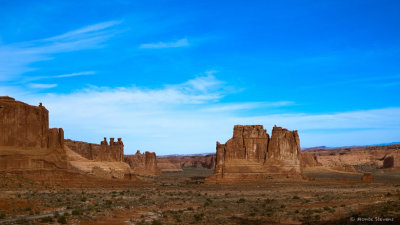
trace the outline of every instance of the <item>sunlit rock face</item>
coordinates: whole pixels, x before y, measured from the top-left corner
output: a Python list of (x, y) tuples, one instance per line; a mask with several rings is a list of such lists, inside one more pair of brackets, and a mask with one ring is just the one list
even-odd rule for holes
[(146, 152), (142, 154), (139, 150), (138, 150), (135, 155), (125, 155), (124, 158), (124, 162), (126, 162), (131, 168), (134, 172), (135, 174), (144, 175), (159, 175), (161, 172), (157, 165), (157, 158), (155, 153), (146, 151)]
[(273, 127), (271, 139), (262, 125), (236, 125), (234, 128), (233, 137), (224, 144), (217, 142), (217, 146), (215, 171), (213, 175), (206, 179), (206, 182), (212, 183), (215, 182), (228, 182), (278, 178), (297, 177), (301, 177), (302, 172), (302, 168), (299, 137), (297, 131), (289, 131), (280, 127)]
[(68, 165), (64, 148), (64, 134), (63, 129), (49, 128), (49, 111), (41, 104), (38, 106), (32, 106), (7, 96), (0, 96), (0, 170), (31, 170), (40, 169), (63, 168), (68, 168)]
[(65, 143), (69, 148), (87, 159), (97, 161), (119, 162), (123, 162), (124, 149), (124, 145), (121, 138), (114, 142), (114, 138), (110, 138), (110, 144), (105, 137), (104, 140), (99, 144), (90, 143), (65, 139)]

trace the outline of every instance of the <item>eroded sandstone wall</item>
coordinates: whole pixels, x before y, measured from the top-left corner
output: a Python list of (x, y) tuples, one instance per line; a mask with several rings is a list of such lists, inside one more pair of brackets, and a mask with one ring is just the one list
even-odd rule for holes
[(236, 125), (234, 128), (233, 137), (224, 144), (217, 143), (216, 162), (214, 174), (205, 180), (208, 182), (221, 182), (240, 181), (264, 179), (279, 177), (299, 177), (302, 173), (302, 168), (299, 137), (297, 131), (289, 131), (280, 127), (273, 127), (271, 139), (262, 125), (247, 125), (249, 126)]
[(119, 162), (123, 162), (124, 146), (121, 138), (120, 137), (116, 143), (113, 138), (110, 138), (110, 143), (108, 143), (106, 138), (99, 144), (87, 143), (88, 142), (75, 141), (68, 139), (65, 140), (65, 144), (72, 150), (79, 154), (87, 159), (97, 161)]
[(379, 168), (400, 168), (400, 144), (395, 144), (393, 145), (370, 146), (360, 147), (345, 147), (339, 148), (319, 149), (315, 149), (305, 150), (306, 153), (311, 154), (322, 166), (330, 168), (357, 167), (363, 167), (363, 166)]
[(146, 151), (145, 153), (141, 154), (139, 150), (138, 150), (135, 155), (124, 155), (124, 162), (126, 162), (131, 168), (134, 172), (135, 174), (146, 175), (157, 175), (161, 173), (162, 172), (158, 169), (157, 162), (157, 158), (155, 153)]
[(158, 157), (164, 159), (168, 159), (170, 163), (171, 162), (179, 167), (194, 167), (199, 168), (214, 169), (215, 167), (216, 154), (198, 155), (194, 154), (196, 155), (186, 155), (180, 156), (182, 155), (172, 156), (166, 156)]
[(41, 104), (38, 106), (32, 106), (3, 95), (0, 99), (0, 170), (36, 169), (57, 168), (68, 168), (68, 165), (65, 152), (63, 148), (64, 144), (64, 133), (62, 129), (53, 128), (49, 130), (49, 111)]

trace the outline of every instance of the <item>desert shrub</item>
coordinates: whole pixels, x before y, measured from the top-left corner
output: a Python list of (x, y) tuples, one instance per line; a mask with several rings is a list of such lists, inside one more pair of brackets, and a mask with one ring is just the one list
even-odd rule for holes
[(45, 217), (40, 220), (41, 223), (52, 223), (54, 221), (52, 217), (48, 216), (49, 217)]
[(275, 202), (276, 200), (275, 199), (271, 199), (267, 198), (264, 202), (268, 204), (271, 203)]
[(152, 225), (162, 225), (161, 221), (159, 220), (153, 220), (152, 223)]
[(6, 216), (5, 212), (0, 212), (0, 219), (4, 219)]
[(82, 198), (81, 196), (81, 201), (84, 202), (88, 201), (87, 200), (87, 198), (83, 196)]
[(58, 223), (63, 224), (67, 224), (66, 218), (63, 214), (63, 216), (60, 216), (57, 221)]
[(194, 217), (195, 222), (198, 222), (202, 220), (204, 216), (204, 214), (202, 213), (200, 214), (195, 214)]
[(72, 211), (72, 215), (82, 215), (83, 213), (83, 212), (81, 208), (77, 208), (73, 210)]
[(237, 202), (238, 203), (244, 203), (245, 201), (245, 199), (244, 198), (240, 198)]
[(295, 196), (294, 194), (293, 199), (300, 199), (300, 197), (296, 195)]
[(18, 220), (14, 222), (17, 224), (29, 224), (28, 220), (27, 220), (23, 218), (20, 218), (22, 219), (18, 219)]
[(176, 221), (176, 222), (180, 223), (178, 222), (182, 222), (182, 221), (179, 214), (174, 214), (173, 217)]

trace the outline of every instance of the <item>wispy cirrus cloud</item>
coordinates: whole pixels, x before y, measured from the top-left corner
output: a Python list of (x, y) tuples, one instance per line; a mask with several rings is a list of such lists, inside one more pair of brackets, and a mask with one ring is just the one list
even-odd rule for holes
[(38, 80), (49, 79), (56, 79), (65, 78), (81, 76), (86, 76), (93, 75), (97, 72), (93, 71), (84, 71), (80, 72), (64, 74), (54, 75), (46, 76), (42, 76), (26, 77), (26, 78), (22, 80), (22, 82), (26, 82)]
[(187, 39), (185, 38), (178, 40), (174, 42), (164, 42), (152, 43), (142, 44), (138, 47), (140, 48), (143, 49), (156, 49), (167, 48), (171, 48), (186, 47), (190, 45)]
[(58, 86), (58, 84), (44, 84), (36, 83), (32, 83), (28, 85), (30, 88), (41, 89), (47, 89), (54, 88)]
[(90, 49), (103, 47), (104, 43), (117, 32), (116, 26), (123, 21), (107, 21), (109, 22), (100, 23), (88, 26), (53, 37), (36, 40), (5, 45), (0, 45), (0, 81), (14, 80), (20, 77), (24, 73), (37, 69), (31, 66), (32, 63), (53, 59), (54, 54), (74, 51), (86, 49)]

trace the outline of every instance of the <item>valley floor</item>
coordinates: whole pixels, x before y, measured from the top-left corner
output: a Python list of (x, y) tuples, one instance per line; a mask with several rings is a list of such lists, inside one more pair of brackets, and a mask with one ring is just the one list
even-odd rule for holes
[(309, 169), (304, 172), (314, 180), (293, 182), (288, 180), (247, 184), (223, 185), (208, 185), (202, 183), (205, 177), (212, 173), (210, 169), (183, 168), (183, 172), (164, 173), (158, 177), (141, 177), (142, 183), (133, 182), (122, 185), (99, 185), (95, 187), (64, 187), (60, 185), (47, 186), (43, 183), (39, 183), (5, 174), (1, 176), (0, 191), (0, 224), (156, 224), (319, 224), (384, 224), (389, 223), (398, 224), (400, 220), (400, 170), (377, 170), (371, 171), (377, 179), (374, 183), (360, 183), (361, 174), (332, 171), (325, 169)]

